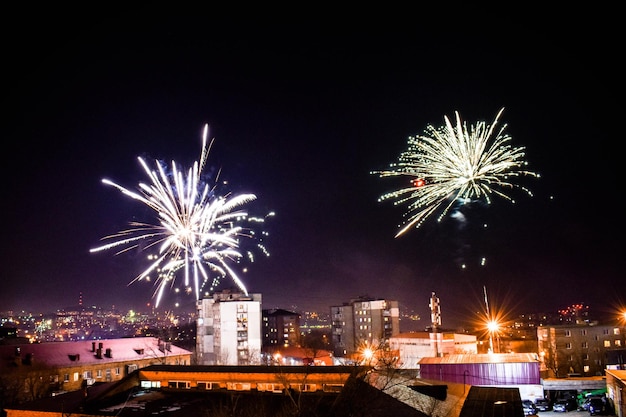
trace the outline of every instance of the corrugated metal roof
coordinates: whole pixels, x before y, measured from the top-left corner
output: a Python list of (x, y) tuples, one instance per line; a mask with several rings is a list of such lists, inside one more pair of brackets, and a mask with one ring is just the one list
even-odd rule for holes
[(533, 353), (508, 353), (506, 354), (462, 354), (448, 355), (441, 357), (425, 357), (420, 360), (418, 364), (470, 364), (493, 363), (530, 363), (539, 362), (537, 355)]
[[(0, 345), (0, 369), (10, 366), (17, 360), (31, 360), (35, 363), (40, 363), (55, 367), (84, 365), (108, 362), (124, 362), (143, 359), (160, 358), (166, 356), (189, 355), (193, 352), (178, 347), (172, 344), (168, 344), (169, 350), (160, 351), (159, 346), (164, 347), (164, 342), (152, 337), (141, 337), (137, 338), (129, 338), (60, 342), (52, 342), (36, 344)], [(101, 355), (97, 356), (97, 350), (101, 347)], [(110, 351), (110, 358), (106, 355)]]

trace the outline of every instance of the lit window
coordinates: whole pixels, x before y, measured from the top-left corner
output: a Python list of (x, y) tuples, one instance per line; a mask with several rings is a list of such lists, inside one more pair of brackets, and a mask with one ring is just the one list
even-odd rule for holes
[(620, 347), (621, 345), (621, 340), (615, 340), (614, 343), (616, 347)]
[(604, 347), (611, 347), (611, 344), (609, 340), (605, 340), (604, 343)]

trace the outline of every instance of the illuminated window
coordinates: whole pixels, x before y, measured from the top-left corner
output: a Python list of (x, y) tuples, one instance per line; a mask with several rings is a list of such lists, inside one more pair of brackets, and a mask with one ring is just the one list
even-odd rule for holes
[(619, 335), (620, 333), (620, 329), (618, 328), (614, 328), (613, 330), (613, 334), (615, 335)]
[(583, 368), (585, 373), (588, 373), (590, 369), (591, 368), (587, 365), (586, 364)]
[(614, 343), (616, 347), (620, 347), (621, 345), (621, 340), (615, 340)]
[(609, 340), (605, 340), (604, 343), (604, 347), (611, 347), (611, 344)]

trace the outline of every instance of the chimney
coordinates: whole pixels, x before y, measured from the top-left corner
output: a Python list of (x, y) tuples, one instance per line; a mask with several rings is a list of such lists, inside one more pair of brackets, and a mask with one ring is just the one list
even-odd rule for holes
[(102, 349), (100, 348), (98, 348), (96, 352), (96, 358), (98, 359), (102, 359)]
[(95, 352), (96, 350), (96, 342), (92, 342), (92, 352)]
[(111, 348), (107, 348), (105, 352), (105, 356), (108, 358), (112, 358), (112, 352)]

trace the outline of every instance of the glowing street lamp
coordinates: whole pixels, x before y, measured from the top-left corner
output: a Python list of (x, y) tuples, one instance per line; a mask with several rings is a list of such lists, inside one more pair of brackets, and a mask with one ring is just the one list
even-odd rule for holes
[(493, 340), (494, 334), (498, 335), (497, 334), (499, 331), (500, 326), (498, 322), (494, 319), (492, 319), (487, 322), (487, 328), (489, 332), (490, 351), (495, 353)]

